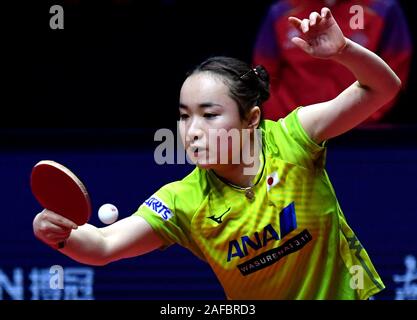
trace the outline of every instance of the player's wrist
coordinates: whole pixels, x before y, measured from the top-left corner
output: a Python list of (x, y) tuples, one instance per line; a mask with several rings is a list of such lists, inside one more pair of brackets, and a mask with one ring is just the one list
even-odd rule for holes
[(349, 39), (345, 37), (344, 39), (345, 39), (344, 45), (340, 47), (340, 48), (337, 53), (339, 55), (340, 55), (344, 54), (347, 50), (347, 48), (349, 45), (350, 40)]
[(330, 58), (338, 62), (342, 62), (347, 56), (349, 53), (352, 42), (351, 40), (345, 37), (345, 41), (343, 45), (338, 49), (337, 53)]

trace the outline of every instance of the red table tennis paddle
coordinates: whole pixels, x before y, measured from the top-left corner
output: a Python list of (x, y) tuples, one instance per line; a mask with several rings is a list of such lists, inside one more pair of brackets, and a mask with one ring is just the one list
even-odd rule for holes
[(33, 168), (31, 174), (31, 188), (33, 194), (41, 206), (67, 218), (80, 226), (86, 223), (89, 219), (91, 215), (91, 202), (87, 190), (83, 184), (74, 173), (64, 166), (56, 162), (48, 160), (44, 160), (37, 163)]

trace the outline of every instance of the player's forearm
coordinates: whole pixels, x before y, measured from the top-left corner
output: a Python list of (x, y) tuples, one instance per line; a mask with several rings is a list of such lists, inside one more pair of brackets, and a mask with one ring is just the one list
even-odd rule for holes
[(355, 76), (363, 89), (371, 90), (379, 95), (382, 103), (390, 101), (399, 92), (401, 85), (401, 81), (391, 68), (381, 58), (371, 51), (348, 39), (347, 40), (347, 44), (341, 53), (333, 57), (332, 59), (346, 66)]
[(106, 239), (102, 231), (98, 228), (90, 224), (86, 224), (72, 231), (70, 237), (66, 241), (65, 246), (60, 252), (81, 263), (92, 265), (104, 265), (108, 263), (106, 252)]

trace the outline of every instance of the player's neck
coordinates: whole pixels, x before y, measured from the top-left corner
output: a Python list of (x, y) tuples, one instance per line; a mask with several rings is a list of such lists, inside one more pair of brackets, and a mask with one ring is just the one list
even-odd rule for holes
[[(262, 151), (260, 145), (257, 145), (255, 148), (253, 143), (249, 143), (249, 148), (242, 150), (241, 160), (239, 164), (231, 164), (223, 165), (213, 170), (218, 177), (225, 181), (237, 186), (245, 188), (253, 186), (253, 181), (257, 174), (259, 170), (261, 164), (260, 157)], [(243, 157), (243, 152), (247, 154)], [(251, 159), (251, 162), (246, 160)]]
[(242, 165), (238, 165), (234, 164), (236, 165), (225, 165), (220, 168), (216, 168), (214, 171), (216, 175), (226, 182), (228, 182), (234, 185), (241, 187), (249, 187), (253, 185), (252, 181), (254, 180), (255, 175), (245, 175), (244, 172), (244, 168)]

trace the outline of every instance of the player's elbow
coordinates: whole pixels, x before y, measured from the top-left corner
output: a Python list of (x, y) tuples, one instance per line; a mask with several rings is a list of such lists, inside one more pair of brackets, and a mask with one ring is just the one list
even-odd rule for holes
[(402, 83), (400, 79), (395, 73), (390, 84), (385, 92), (386, 97), (387, 101), (388, 102), (392, 100), (397, 97), (402, 88)]
[(112, 262), (110, 259), (104, 259), (96, 261), (97, 262), (93, 265), (96, 266), (105, 266)]
[(115, 253), (108, 252), (104, 254), (97, 260), (97, 266), (105, 266), (113, 262), (117, 261), (121, 259), (121, 257)]
[(108, 256), (104, 254), (100, 254), (90, 261), (90, 265), (97, 266), (105, 266), (112, 262), (113, 260)]
[(108, 248), (106, 241), (100, 241), (99, 243), (95, 245), (89, 253), (88, 255), (84, 255), (84, 257), (79, 262), (93, 266), (103, 266), (107, 265), (115, 260), (112, 255)]
[(107, 248), (101, 248), (100, 252), (97, 255), (94, 262), (96, 266), (105, 266), (109, 264), (115, 260), (112, 256), (112, 255)]
[(112, 261), (108, 260), (97, 260), (91, 263), (89, 263), (89, 265), (94, 266), (105, 266), (107, 265)]
[(98, 266), (104, 266), (121, 259), (124, 258), (123, 254), (123, 250), (119, 247), (117, 243), (114, 243), (111, 241), (115, 239), (112, 239), (106, 238), (106, 239), (100, 249), (100, 252), (97, 257), (97, 261), (96, 261)]
[(394, 74), (390, 79), (386, 79), (385, 83), (381, 86), (378, 88), (373, 88), (365, 87), (365, 89), (370, 91), (371, 93), (373, 90), (373, 95), (376, 99), (376, 102), (379, 107), (381, 107), (394, 100), (398, 95), (401, 90), (402, 86), (402, 83), (400, 79)]
[(95, 252), (87, 257), (83, 257), (83, 258), (79, 260), (79, 262), (92, 266), (104, 266), (110, 263), (111, 262), (106, 256), (102, 254), (98, 251)]
[(396, 75), (395, 76), (393, 80), (393, 95), (395, 96), (401, 91), (402, 87), (402, 82), (400, 78)]
[(85, 257), (77, 257), (71, 256), (71, 257), (73, 260), (85, 265), (94, 266), (104, 266), (110, 263), (111, 261), (106, 259), (103, 257), (95, 256), (91, 256), (87, 258)]

